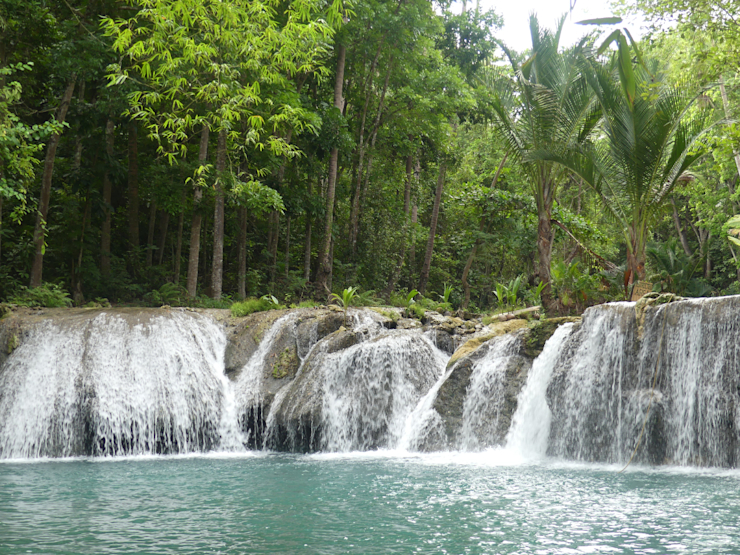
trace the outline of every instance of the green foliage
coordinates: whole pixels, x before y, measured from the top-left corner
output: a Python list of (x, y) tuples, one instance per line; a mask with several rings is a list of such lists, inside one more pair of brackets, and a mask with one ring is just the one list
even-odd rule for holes
[(423, 320), (426, 310), (419, 304), (410, 304), (406, 309), (407, 316), (411, 317), (415, 317), (416, 319)]
[(330, 299), (336, 301), (341, 307), (346, 308), (353, 305), (356, 296), (358, 291), (356, 287), (348, 287), (342, 291), (342, 295), (332, 294)]
[(278, 303), (275, 297), (266, 295), (259, 299), (252, 298), (232, 304), (230, 308), (233, 317), (243, 317), (256, 312), (280, 309), (285, 308)]
[(183, 287), (169, 282), (162, 285), (159, 289), (151, 291), (144, 296), (144, 301), (151, 306), (160, 306), (164, 305), (175, 306), (182, 306), (187, 303), (187, 292)]
[(705, 282), (695, 275), (701, 269), (703, 260), (695, 256), (689, 257), (673, 238), (662, 244), (649, 244), (646, 249), (647, 255), (658, 272), (649, 276), (648, 280), (653, 282), (653, 292), (668, 292), (683, 296), (700, 297), (711, 295), (712, 288)]
[(40, 286), (35, 288), (30, 288), (22, 286), (12, 295), (9, 297), (8, 302), (15, 305), (31, 307), (47, 307), (51, 308), (68, 307), (72, 306), (72, 301), (69, 297), (69, 293), (64, 288), (59, 285), (51, 283), (45, 283)]
[(740, 215), (734, 215), (723, 225), (726, 234), (726, 238), (733, 244), (740, 247)]
[(0, 67), (0, 200), (11, 199), (17, 201), (10, 217), (18, 223), (27, 211), (27, 190), (35, 175), (35, 170), (40, 161), (36, 157), (43, 146), (42, 142), (55, 132), (60, 132), (63, 126), (53, 121), (42, 124), (27, 125), (15, 114), (14, 109), (21, 102), (22, 88), (20, 82), (13, 80), (7, 81), (17, 72), (30, 71), (33, 64), (18, 64)]
[(495, 289), (494, 293), (498, 301), (498, 305), (500, 310), (516, 308), (520, 297), (520, 290), (525, 276), (520, 275), (509, 281), (508, 284), (500, 283), (496, 283)]
[(557, 297), (565, 308), (575, 308), (579, 310), (595, 303), (599, 293), (600, 283), (600, 276), (590, 274), (581, 270), (579, 261), (575, 261), (569, 264), (564, 261), (557, 259), (553, 261), (551, 271), (553, 288)]

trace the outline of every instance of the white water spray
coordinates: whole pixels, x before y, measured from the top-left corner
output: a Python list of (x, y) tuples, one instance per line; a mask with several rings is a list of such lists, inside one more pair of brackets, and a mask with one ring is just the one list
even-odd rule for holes
[(542, 353), (534, 360), (525, 385), (519, 396), (517, 409), (512, 419), (512, 423), (506, 439), (506, 447), (529, 459), (544, 457), (546, 453), (552, 415), (546, 400), (546, 391), (559, 354), (563, 344), (572, 332), (573, 324), (568, 323), (560, 326), (544, 345)]

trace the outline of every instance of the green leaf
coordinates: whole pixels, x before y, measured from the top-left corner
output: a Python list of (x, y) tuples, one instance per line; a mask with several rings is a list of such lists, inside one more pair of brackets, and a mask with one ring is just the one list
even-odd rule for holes
[(576, 22), (576, 24), (581, 25), (610, 25), (619, 24), (623, 21), (621, 17), (615, 16), (611, 16), (609, 17), (592, 19), (584, 20)]

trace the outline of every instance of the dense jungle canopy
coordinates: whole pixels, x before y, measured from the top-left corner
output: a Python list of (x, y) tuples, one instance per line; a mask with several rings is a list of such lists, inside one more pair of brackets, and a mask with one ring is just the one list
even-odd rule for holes
[[(656, 290), (694, 296), (740, 293), (740, 244), (733, 216), (740, 213), (738, 130), (740, 34), (737, 0), (617, 0), (611, 5), (615, 14), (641, 13), (652, 28), (638, 43), (617, 18), (602, 21), (575, 46), (561, 45), (559, 28), (537, 21), (507, 21), (478, 5), (417, 0), (0, 0), (0, 301), (30, 304), (164, 304), (220, 307), (251, 296), (276, 305), (325, 300), (345, 290), (344, 302), (409, 304), (414, 296), (429, 308), (480, 311), (543, 303), (549, 312), (572, 312), (594, 303), (625, 298), (639, 280)], [(532, 36), (530, 50), (510, 50), (499, 37), (504, 23)]]

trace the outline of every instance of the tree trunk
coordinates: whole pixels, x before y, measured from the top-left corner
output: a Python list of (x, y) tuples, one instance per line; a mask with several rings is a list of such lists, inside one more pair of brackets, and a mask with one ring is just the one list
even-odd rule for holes
[(108, 170), (112, 162), (114, 154), (114, 134), (115, 128), (113, 120), (109, 118), (106, 123), (105, 139), (107, 159), (106, 160), (106, 169), (103, 179), (103, 209), (105, 218), (102, 225), (101, 232), (101, 247), (100, 268), (102, 276), (106, 278), (110, 276), (111, 253), (112, 199), (112, 183), (110, 179), (110, 173)]
[(276, 275), (277, 260), (277, 256), (279, 244), (280, 222), (280, 215), (278, 211), (273, 211), (271, 220), (272, 238), (269, 251), (270, 259), (270, 283), (274, 284)]
[(186, 192), (183, 188), (181, 205), (182, 207), (178, 219), (177, 240), (175, 254), (175, 261), (173, 275), (173, 282), (179, 285), (180, 281), (181, 267), (182, 247), (182, 243), (184, 223), (185, 204), (186, 198)]
[(156, 225), (157, 203), (152, 200), (149, 206), (148, 228), (147, 239), (147, 246), (146, 263), (147, 267), (151, 267), (153, 263), (153, 252), (155, 248), (154, 239)]
[[(203, 192), (196, 183), (193, 196), (194, 200), (188, 267), (187, 280), (187, 293), (189, 298), (195, 298), (197, 294), (198, 274), (198, 268), (200, 253), (200, 240), (202, 220), (201, 203)], [(209, 131), (208, 125), (204, 124), (202, 128), (199, 150), (199, 155), (198, 159), (201, 166), (205, 165), (208, 151)]]
[(226, 147), (227, 135), (226, 130), (219, 130), (217, 149), (217, 160), (216, 164), (217, 176), (215, 188), (216, 193), (214, 214), (212, 272), (211, 279), (212, 299), (221, 299), (223, 283), (223, 278), (225, 210), (225, 200), (222, 182), (223, 174), (226, 169)]
[[(373, 160), (372, 152), (368, 159), (367, 166), (365, 172), (365, 178), (362, 186), (359, 187), (362, 174), (361, 168), (358, 174), (357, 188), (355, 197), (357, 205), (354, 216), (351, 220), (350, 232), (351, 236), (351, 251), (353, 259), (356, 254), (356, 244), (359, 233), (359, 229), (362, 209), (362, 202), (366, 193), (371, 175)], [(392, 67), (392, 58), (391, 60), (385, 78), (372, 131), (368, 149), (371, 151), (375, 146), (384, 108), (384, 102), (386, 95)]]
[(163, 211), (161, 215), (160, 224), (160, 234), (158, 246), (158, 253), (157, 264), (161, 266), (163, 262), (169, 223), (170, 215), (168, 211)]
[(380, 56), (385, 36), (384, 36), (377, 48), (376, 54), (369, 69), (367, 82), (365, 86), (365, 101), (361, 117), (358, 138), (358, 165), (355, 177), (355, 187), (352, 199), (350, 217), (350, 238), (351, 256), (353, 260), (356, 253), (356, 244), (360, 202), (360, 198), (365, 150), (365, 127), (367, 115), (371, 98), (370, 89), (373, 82), (372, 78)]
[(240, 299), (246, 299), (246, 278), (247, 266), (246, 262), (247, 256), (247, 207), (240, 207), (238, 210), (239, 230), (238, 241), (238, 294)]
[[(311, 270), (311, 252), (312, 230), (312, 220), (311, 216), (307, 211), (306, 218), (305, 235), (303, 269), (304, 270), (303, 274), (305, 282), (309, 282)], [(313, 192), (313, 184), (310, 180), (308, 186), (309, 197)]]
[[(418, 206), (416, 202), (412, 205), (411, 218), (411, 238), (409, 258), (409, 266), (412, 276), (415, 272), (416, 262), (415, 256), (416, 252), (416, 246), (415, 227), (418, 221)], [(409, 284), (409, 288), (411, 287)]]
[(430, 226), (429, 237), (427, 243), (424, 261), (421, 272), (418, 290), (423, 295), (425, 294), (430, 270), (434, 243), (439, 212), (441, 202), (441, 198), (444, 186), (446, 169), (446, 162), (440, 162), (439, 172)]
[(285, 264), (285, 270), (284, 274), (287, 281), (289, 277), (290, 249), (291, 218), (291, 217), (287, 215), (286, 224), (286, 229), (285, 252), (285, 256), (284, 260)]
[(693, 253), (689, 245), (681, 223), (676, 204), (674, 197), (671, 197), (671, 201), (673, 212), (673, 216), (674, 224), (682, 246), (686, 255), (690, 257), (694, 254)]
[[(45, 249), (45, 231), (49, 206), (53, 172), (56, 152), (60, 139), (60, 133), (54, 133), (49, 140), (45, 157), (40, 198), (33, 238), (34, 242), (35, 254), (30, 279), (30, 287), (39, 287), (42, 283), (43, 261)], [(77, 76), (73, 75), (66, 88), (56, 115), (56, 122), (64, 123), (72, 97)]]
[[(324, 229), (324, 235), (319, 253), (319, 266), (316, 279), (316, 292), (321, 295), (331, 293), (329, 281), (332, 270), (332, 260), (330, 251), (332, 244), (332, 233), (338, 163), (338, 148), (332, 148), (330, 156), (327, 193), (326, 198), (326, 219)], [(337, 66), (334, 93), (334, 105), (340, 112), (344, 109), (343, 87), (346, 53), (345, 44), (336, 44), (337, 58)]]
[(132, 250), (132, 256), (138, 256), (137, 250), (139, 246), (139, 217), (138, 212), (139, 206), (138, 183), (138, 148), (137, 139), (138, 131), (136, 121), (131, 121), (128, 125), (128, 213), (129, 243)]
[(409, 231), (410, 209), (411, 188), (413, 172), (413, 154), (408, 154), (406, 161), (406, 180), (404, 192), (404, 222), (402, 234), (402, 241), (395, 267), (390, 279), (382, 293), (383, 298), (388, 299), (394, 290), (399, 279), (405, 258)]
[(78, 257), (75, 269), (73, 273), (74, 277), (73, 284), (73, 300), (78, 307), (84, 304), (84, 296), (82, 288), (81, 273), (81, 268), (83, 260), (84, 250), (84, 240), (87, 224), (90, 218), (91, 206), (91, 199), (89, 194), (86, 199), (81, 228), (80, 241)]

